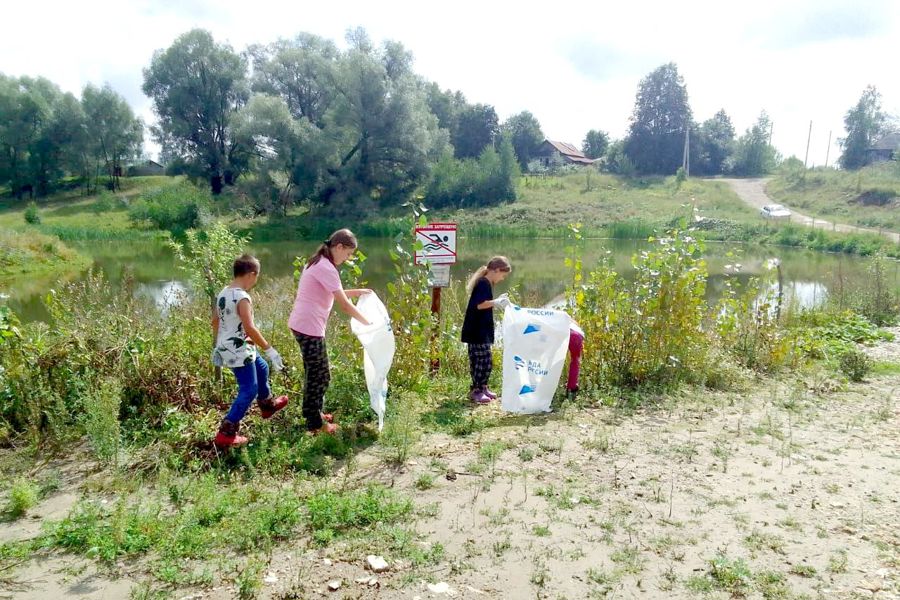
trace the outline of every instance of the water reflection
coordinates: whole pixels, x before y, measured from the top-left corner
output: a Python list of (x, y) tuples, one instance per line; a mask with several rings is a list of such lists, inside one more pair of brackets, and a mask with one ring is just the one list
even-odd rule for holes
[[(832, 255), (788, 248), (759, 247), (709, 243), (705, 255), (708, 270), (707, 297), (712, 302), (721, 297), (728, 277), (745, 287), (750, 278), (766, 273), (766, 261), (775, 256), (781, 259), (786, 304), (793, 302), (802, 307), (813, 306), (824, 301), (834, 278), (861, 271), (865, 259), (843, 255)], [(495, 254), (508, 255), (513, 265), (512, 275), (497, 287), (496, 294), (514, 288), (519, 301), (531, 305), (543, 305), (562, 294), (570, 275), (564, 265), (566, 241), (545, 239), (502, 239), (482, 240), (462, 238), (459, 244), (460, 261), (451, 270), (451, 288), (445, 292), (445, 303), (465, 302), (465, 281), (468, 275)], [(163, 312), (187, 293), (186, 283), (176, 266), (170, 250), (162, 243), (105, 242), (75, 245), (77, 249), (94, 259), (94, 268), (103, 270), (113, 287), (132, 280), (137, 296), (148, 298)], [(316, 241), (254, 243), (250, 249), (263, 263), (263, 285), (277, 278), (292, 278), (293, 264), (295, 256), (308, 256), (316, 248)], [(615, 240), (587, 240), (583, 246), (584, 267), (587, 272), (603, 259), (625, 277), (633, 276), (632, 255), (649, 246), (646, 242)], [(80, 277), (79, 273), (67, 273), (61, 279), (21, 281), (0, 291), (10, 295), (9, 303), (24, 321), (45, 320), (47, 316), (41, 302), (48, 289), (60, 284), (61, 280)], [(394, 243), (388, 239), (362, 239), (359, 246), (369, 257), (364, 266), (369, 286), (382, 291), (394, 270), (388, 251)], [(895, 265), (890, 274), (893, 284), (897, 283), (899, 266)], [(733, 266), (738, 263), (742, 266), (736, 274)]]
[(189, 289), (185, 282), (174, 280), (168, 281), (139, 283), (135, 290), (135, 296), (139, 298), (144, 298), (150, 300), (164, 315), (168, 309), (179, 304), (187, 296)]

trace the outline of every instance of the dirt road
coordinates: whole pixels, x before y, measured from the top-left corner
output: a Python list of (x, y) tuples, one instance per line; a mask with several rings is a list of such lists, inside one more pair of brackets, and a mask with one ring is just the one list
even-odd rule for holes
[[(798, 212), (792, 207), (788, 206), (792, 213), (791, 222), (809, 227), (847, 233), (866, 233), (880, 235), (896, 243), (900, 243), (900, 234), (893, 232), (842, 224), (806, 215)], [(768, 204), (777, 203), (777, 201), (768, 196), (765, 190), (767, 179), (721, 179), (728, 183), (738, 196), (745, 202), (752, 207), (759, 209)]]

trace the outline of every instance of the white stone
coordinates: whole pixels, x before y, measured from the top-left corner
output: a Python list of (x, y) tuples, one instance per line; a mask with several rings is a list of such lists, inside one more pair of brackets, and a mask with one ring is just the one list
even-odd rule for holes
[(436, 594), (453, 594), (448, 583), (444, 582), (440, 582), (435, 584), (427, 584), (427, 587), (430, 592)]
[(269, 584), (273, 584), (278, 582), (278, 578), (276, 575), (272, 574), (267, 574), (264, 578), (264, 582)]
[(379, 556), (371, 555), (367, 555), (367, 562), (370, 569), (371, 570), (376, 573), (380, 573), (386, 571), (388, 568), (388, 564), (383, 557)]
[(342, 584), (342, 580), (332, 580), (328, 582), (328, 589), (332, 591), (336, 591), (340, 589)]
[(331, 560), (327, 558), (323, 559), (323, 564), (326, 566), (330, 566), (333, 564)]

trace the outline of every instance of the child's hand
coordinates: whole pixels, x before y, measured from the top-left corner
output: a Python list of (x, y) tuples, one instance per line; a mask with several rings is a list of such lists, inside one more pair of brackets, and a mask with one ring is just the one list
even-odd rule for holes
[(282, 371), (285, 367), (282, 357), (274, 347), (270, 346), (269, 348), (264, 351), (269, 360), (271, 364), (273, 369), (277, 372)]
[(505, 309), (512, 305), (507, 293), (503, 293), (494, 300), (494, 304), (501, 307)]

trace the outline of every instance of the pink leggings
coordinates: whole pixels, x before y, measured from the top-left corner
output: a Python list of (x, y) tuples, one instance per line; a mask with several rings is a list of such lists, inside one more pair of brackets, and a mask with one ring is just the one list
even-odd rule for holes
[(575, 331), (570, 330), (569, 344), (568, 348), (570, 356), (570, 361), (567, 384), (567, 391), (573, 391), (578, 389), (578, 382), (580, 371), (584, 337)]

